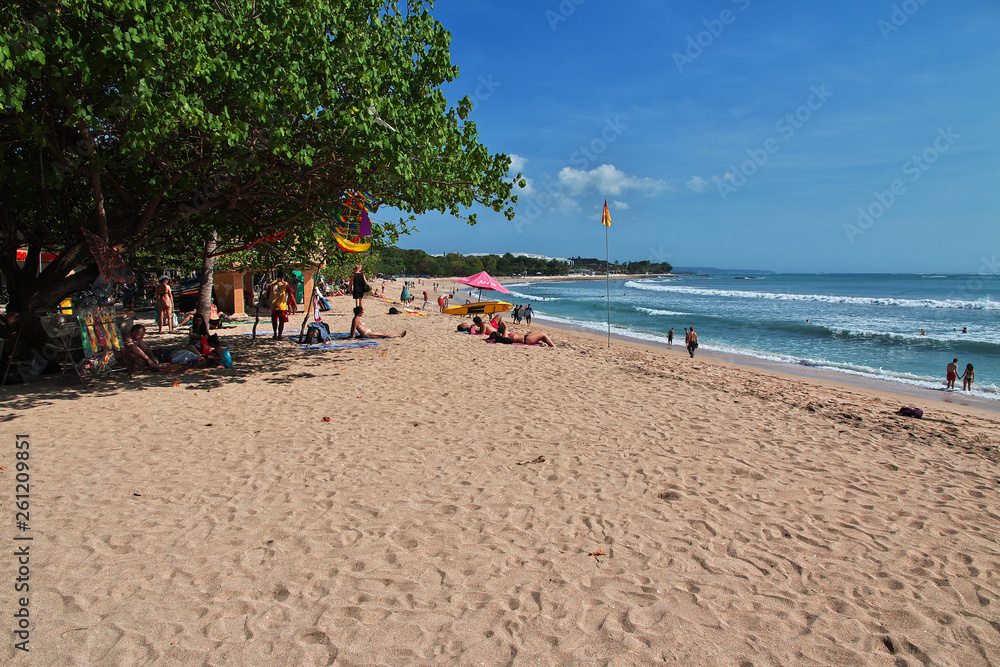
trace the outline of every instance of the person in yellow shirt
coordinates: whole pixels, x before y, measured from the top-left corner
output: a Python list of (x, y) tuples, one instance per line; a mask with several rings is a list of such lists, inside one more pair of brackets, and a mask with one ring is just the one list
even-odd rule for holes
[(275, 280), (271, 282), (269, 288), (273, 334), (273, 339), (281, 340), (284, 326), (288, 319), (289, 312), (295, 308), (295, 302), (290, 286), (285, 280), (283, 272), (278, 272)]

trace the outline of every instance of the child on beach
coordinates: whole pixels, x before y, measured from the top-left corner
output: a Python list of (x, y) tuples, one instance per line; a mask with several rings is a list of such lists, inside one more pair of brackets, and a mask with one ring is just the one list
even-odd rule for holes
[(961, 377), (963, 380), (963, 390), (971, 390), (974, 379), (975, 372), (973, 366), (970, 362), (966, 368), (964, 373)]

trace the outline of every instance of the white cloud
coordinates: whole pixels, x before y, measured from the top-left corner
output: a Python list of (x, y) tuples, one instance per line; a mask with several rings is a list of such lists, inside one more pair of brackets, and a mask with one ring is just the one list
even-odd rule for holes
[(651, 196), (676, 189), (669, 183), (661, 180), (631, 176), (617, 169), (613, 164), (603, 164), (589, 171), (565, 167), (558, 173), (559, 184), (571, 195), (579, 195), (590, 190), (596, 191), (599, 195), (621, 195), (629, 191), (635, 191), (643, 193), (647, 196)]
[(691, 190), (698, 193), (703, 193), (713, 186), (717, 187), (721, 182), (731, 182), (735, 180), (735, 176), (731, 173), (727, 172), (722, 176), (714, 175), (707, 179), (696, 175), (684, 183)]
[(514, 154), (508, 156), (510, 159), (510, 164), (509, 171), (516, 172), (523, 172), (524, 167), (527, 163), (527, 159), (521, 156)]
[(687, 187), (694, 192), (703, 193), (709, 188), (709, 181), (699, 176), (695, 175), (686, 182)]
[(565, 196), (557, 192), (552, 195), (553, 204), (549, 209), (549, 213), (555, 213), (563, 215), (571, 214), (580, 210), (580, 204), (575, 200)]
[(628, 210), (630, 207), (628, 203), (615, 200), (612, 200), (611, 208), (618, 210)]

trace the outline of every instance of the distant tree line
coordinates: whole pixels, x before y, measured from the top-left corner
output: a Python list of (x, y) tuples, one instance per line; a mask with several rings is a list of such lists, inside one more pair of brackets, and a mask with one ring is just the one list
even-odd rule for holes
[[(472, 275), (484, 270), (495, 276), (526, 275), (542, 275), (549, 276), (568, 275), (571, 269), (585, 269), (600, 273), (605, 272), (605, 260), (575, 258), (570, 262), (513, 255), (509, 252), (501, 256), (493, 254), (471, 256), (453, 253), (442, 256), (432, 256), (419, 249), (403, 249), (392, 246), (378, 249), (377, 257), (372, 257), (365, 267), (368, 272), (391, 274), (422, 275), (438, 277)], [(669, 263), (653, 263), (649, 261), (631, 262), (614, 261), (610, 265), (611, 273), (669, 273), (672, 267)]]

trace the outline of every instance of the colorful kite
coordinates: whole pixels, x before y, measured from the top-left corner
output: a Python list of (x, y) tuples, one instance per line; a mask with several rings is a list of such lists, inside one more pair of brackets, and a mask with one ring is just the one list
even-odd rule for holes
[(372, 229), (367, 207), (375, 201), (366, 193), (353, 191), (344, 191), (346, 197), (333, 216), (333, 222), (330, 226), (338, 246), (345, 251), (354, 253), (367, 251), (370, 247), (370, 242), (360, 242), (362, 238), (372, 236)]
[(81, 227), (89, 248), (95, 258), (99, 271), (98, 281), (108, 284), (138, 282), (138, 277), (135, 272), (122, 258), (120, 254), (121, 246), (110, 247), (102, 238), (85, 228)]

